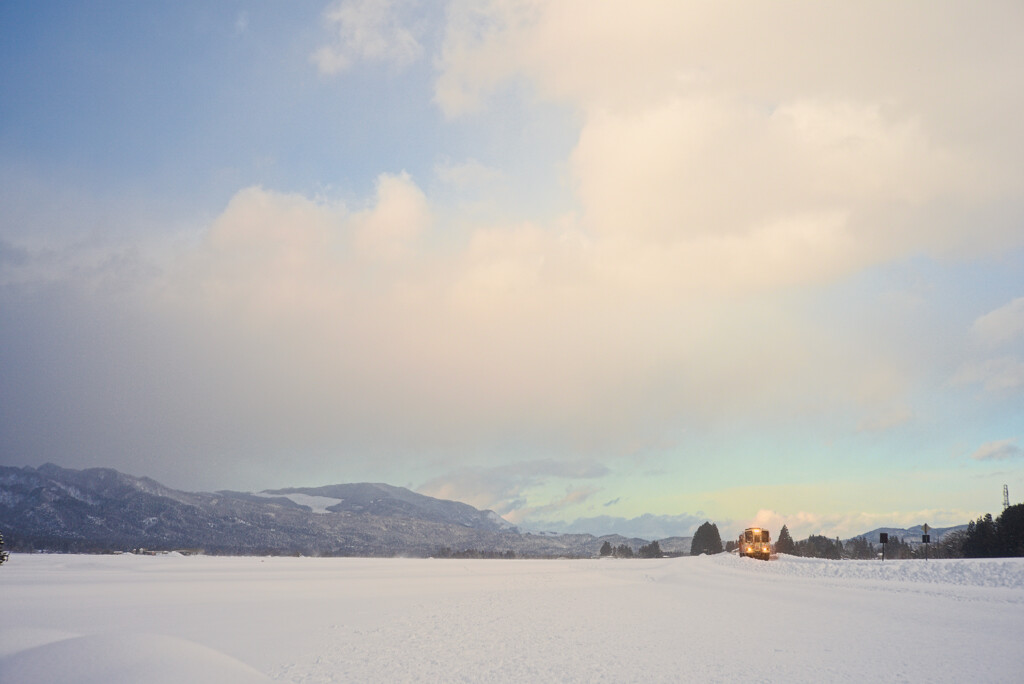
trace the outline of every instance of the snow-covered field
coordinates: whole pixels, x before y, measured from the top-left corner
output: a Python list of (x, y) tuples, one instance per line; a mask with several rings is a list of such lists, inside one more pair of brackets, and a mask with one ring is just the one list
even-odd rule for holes
[(767, 563), (728, 556), (651, 560), (517, 561), (18, 555), (0, 569), (0, 682), (82, 682), (110, 684), (148, 682), (509, 682), (756, 682), (1007, 682), (1024, 680), (1024, 559), (934, 561), (821, 561), (786, 557)]

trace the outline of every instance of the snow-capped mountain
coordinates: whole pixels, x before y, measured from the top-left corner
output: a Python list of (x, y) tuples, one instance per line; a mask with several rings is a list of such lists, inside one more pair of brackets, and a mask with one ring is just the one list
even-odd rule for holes
[(525, 535), (491, 511), (482, 511), (463, 503), (432, 498), (400, 487), (369, 483), (332, 485), (323, 487), (277, 489), (256, 493), (223, 491), (203, 494), (174, 490), (148, 478), (130, 476), (111, 469), (71, 470), (49, 464), (36, 468), (0, 467), (0, 528), (9, 547), (17, 550), (102, 551), (135, 549), (193, 549), (222, 554), (277, 554), (386, 556), (400, 554), (426, 556), (442, 551), (458, 552), (470, 549), (484, 553), (508, 553), (524, 556), (596, 555), (602, 542), (592, 535)]
[(363, 513), (382, 516), (401, 516), (436, 522), (459, 524), (478, 529), (493, 530), (511, 530), (515, 527), (492, 511), (481, 511), (465, 503), (438, 499), (413, 492), (405, 488), (379, 483), (360, 483), (356, 484), (341, 484), (311, 488), (292, 488), (263, 491), (261, 495), (275, 495), (301, 501), (297, 496), (314, 497), (327, 501), (334, 499), (335, 503), (324, 506), (327, 512), (340, 512)]

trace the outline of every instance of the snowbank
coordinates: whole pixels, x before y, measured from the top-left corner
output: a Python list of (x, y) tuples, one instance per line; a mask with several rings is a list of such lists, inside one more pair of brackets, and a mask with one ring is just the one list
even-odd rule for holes
[[(831, 560), (804, 558), (782, 555), (769, 563), (723, 554), (712, 558), (722, 565), (740, 564), (743, 572), (757, 572), (765, 575), (821, 579), (839, 579), (846, 583), (853, 581), (871, 581), (955, 585), (966, 587), (995, 587), (1020, 588), (1022, 584), (1022, 559), (949, 559), (901, 561), (895, 560)], [(890, 585), (889, 590), (899, 590)]]
[(178, 638), (160, 635), (125, 634), (121, 633), (82, 636), (63, 639), (18, 652), (0, 660), (0, 680), (7, 682), (30, 682), (37, 684), (179, 684), (186, 681), (195, 684), (255, 684), (272, 681), (251, 667), (209, 648)]

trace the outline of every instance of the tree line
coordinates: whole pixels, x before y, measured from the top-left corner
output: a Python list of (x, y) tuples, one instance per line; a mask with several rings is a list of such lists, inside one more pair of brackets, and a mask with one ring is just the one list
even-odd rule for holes
[(1024, 503), (1007, 507), (994, 521), (990, 513), (969, 522), (962, 541), (963, 557), (1024, 557)]
[(515, 559), (516, 555), (514, 551), (510, 549), (503, 551), (482, 550), (476, 549), (453, 550), (449, 547), (442, 547), (437, 549), (433, 556), (435, 558), (458, 559), (503, 559), (508, 560)]
[[(695, 532), (691, 540), (690, 555), (713, 554), (724, 552), (723, 545), (720, 534), (716, 524), (706, 520)], [(628, 544), (621, 544), (614, 547), (607, 539), (600, 548), (600, 555), (604, 557), (627, 558), (658, 558), (664, 555), (657, 541), (654, 541), (640, 547), (635, 553)]]
[[(930, 558), (961, 558), (1024, 557), (1024, 503), (1007, 507), (996, 519), (988, 513), (969, 523), (966, 530), (949, 533), (933, 544), (911, 544), (893, 535), (884, 547), (885, 558), (895, 559)], [(811, 535), (806, 539), (797, 541), (792, 538), (787, 526), (783, 525), (774, 546), (775, 553), (806, 557), (833, 559), (871, 559), (877, 557), (882, 548), (861, 536), (849, 540), (844, 544), (839, 538), (831, 539), (821, 535)], [(691, 541), (690, 555), (712, 554), (735, 550), (737, 542), (732, 540), (723, 545), (716, 523), (705, 521), (695, 532)], [(628, 558), (659, 558), (664, 555), (657, 541), (642, 545), (635, 551), (627, 544), (613, 545), (606, 539), (598, 551), (602, 557)], [(485, 551), (474, 549), (455, 551), (448, 547), (437, 549), (434, 558), (487, 558), (513, 559), (517, 556), (513, 550)], [(7, 560), (2, 533), (0, 535), (0, 564)]]
[[(884, 549), (885, 559), (953, 558), (1024, 557), (1024, 503), (1007, 507), (996, 519), (986, 514), (968, 523), (967, 529), (948, 533), (940, 540), (926, 545), (922, 543), (909, 543), (906, 539), (890, 535)], [(873, 559), (883, 552), (882, 545), (870, 542), (862, 536), (848, 540), (845, 544), (838, 539), (832, 539), (819, 535), (812, 535), (802, 541), (794, 541), (784, 524), (775, 545), (775, 552), (796, 556), (835, 559)]]
[(628, 558), (659, 558), (664, 555), (657, 541), (651, 542), (645, 545), (640, 546), (636, 553), (628, 544), (622, 544), (613, 547), (609, 541), (605, 540), (601, 547), (599, 552), (601, 557)]
[(890, 535), (885, 546), (868, 541), (863, 535), (843, 542), (838, 538), (831, 539), (822, 535), (810, 535), (807, 539), (795, 541), (784, 525), (775, 546), (776, 553), (810, 558), (867, 560), (878, 558), (883, 551), (886, 559), (958, 558), (963, 556), (959, 546), (961, 533), (954, 532), (947, 535), (940, 541), (932, 544), (927, 549), (922, 543), (912, 544), (904, 539)]

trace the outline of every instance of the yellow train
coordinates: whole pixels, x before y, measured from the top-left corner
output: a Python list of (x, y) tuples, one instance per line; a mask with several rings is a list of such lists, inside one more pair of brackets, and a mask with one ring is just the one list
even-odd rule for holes
[(769, 560), (771, 553), (771, 543), (769, 530), (755, 527), (753, 528), (746, 528), (743, 533), (739, 536), (738, 549), (740, 555), (765, 560)]

